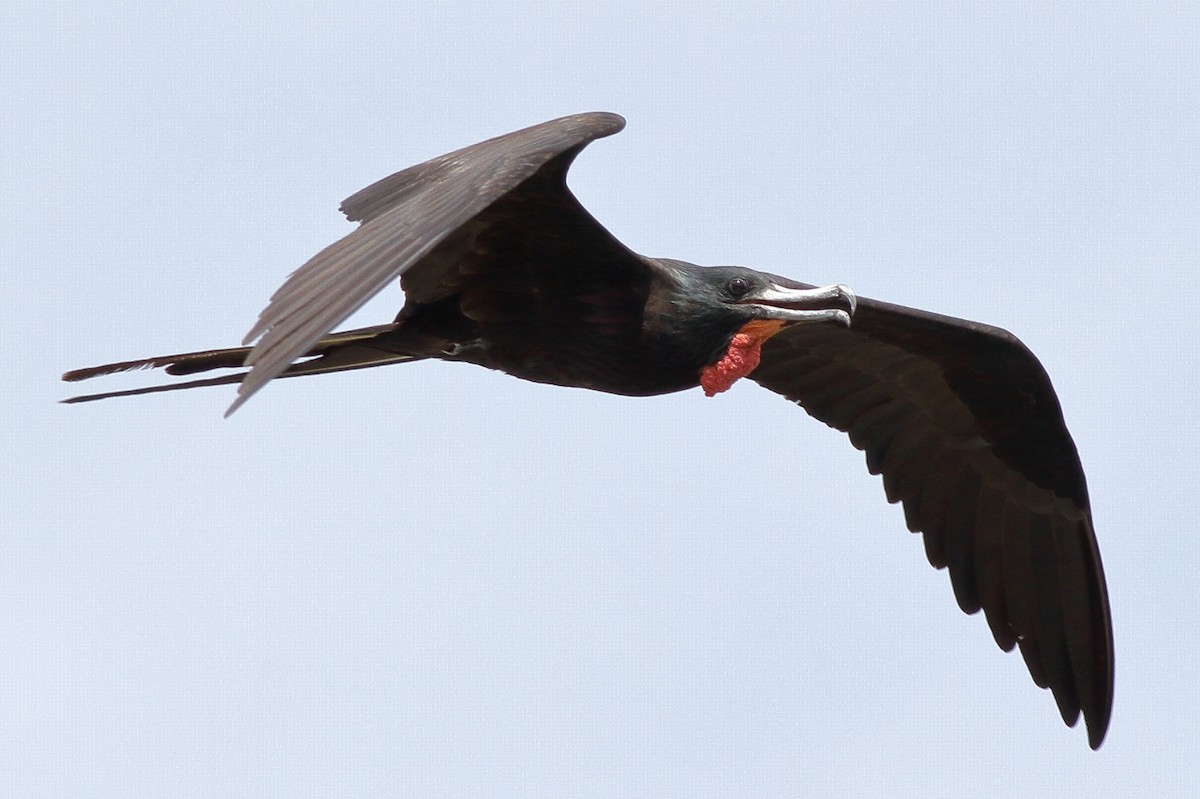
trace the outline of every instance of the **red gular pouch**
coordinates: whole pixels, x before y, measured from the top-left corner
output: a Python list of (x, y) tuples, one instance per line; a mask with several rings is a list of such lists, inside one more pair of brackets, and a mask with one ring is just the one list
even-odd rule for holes
[(704, 366), (701, 371), (700, 384), (706, 396), (710, 397), (727, 390), (739, 379), (748, 375), (760, 364), (762, 344), (786, 325), (781, 320), (750, 320), (732, 338), (725, 353), (717, 362)]

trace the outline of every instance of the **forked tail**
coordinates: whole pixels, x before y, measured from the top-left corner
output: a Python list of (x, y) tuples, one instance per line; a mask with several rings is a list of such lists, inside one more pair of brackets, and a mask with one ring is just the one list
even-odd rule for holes
[[(278, 377), (289, 377), (328, 373), (358, 369), (416, 360), (422, 357), (388, 350), (372, 343), (382, 335), (394, 330), (395, 326), (391, 324), (333, 333), (318, 341), (304, 357), (308, 359), (296, 362)], [(235, 347), (162, 356), (107, 364), (68, 371), (61, 376), (64, 381), (73, 382), (116, 373), (146, 369), (163, 368), (166, 373), (173, 376), (188, 375), (215, 369), (242, 367), (252, 347)], [(61, 401), (68, 404), (87, 402), (121, 396), (129, 396), (210, 386), (241, 383), (248, 371), (182, 382), (70, 397)]]

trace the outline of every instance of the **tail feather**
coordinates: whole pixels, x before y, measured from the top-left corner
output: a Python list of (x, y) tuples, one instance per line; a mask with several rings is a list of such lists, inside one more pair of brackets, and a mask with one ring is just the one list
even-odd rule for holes
[(246, 372), (178, 383), (150, 386), (124, 390), (74, 396), (59, 401), (64, 404), (75, 404), (111, 398), (180, 390), (208, 386), (239, 383), (245, 376)]
[[(371, 340), (394, 329), (394, 325), (382, 325), (332, 334), (322, 339), (304, 356), (310, 359), (294, 363), (278, 377), (290, 377), (346, 371), (416, 360), (422, 357), (371, 347)], [(62, 377), (63, 381), (74, 382), (95, 377), (143, 369), (163, 368), (170, 375), (187, 375), (214, 369), (242, 367), (252, 347), (231, 348), (183, 353), (107, 364), (68, 371)], [(67, 405), (110, 398), (240, 383), (249, 372), (243, 371), (238, 373), (203, 379), (123, 390), (75, 396), (61, 401)]]
[(244, 365), (244, 360), (252, 347), (234, 348), (184, 353), (127, 361), (118, 362), (68, 371), (61, 376), (64, 381), (75, 382), (101, 376), (144, 369), (165, 368), (166, 373), (174, 375), (190, 374), (217, 368), (236, 368)]

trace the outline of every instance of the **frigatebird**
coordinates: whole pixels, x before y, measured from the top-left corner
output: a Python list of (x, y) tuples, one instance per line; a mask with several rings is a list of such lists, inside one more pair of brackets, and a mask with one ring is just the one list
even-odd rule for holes
[[(1037, 359), (1015, 336), (1000, 328), (864, 298), (839, 285), (820, 288), (741, 267), (702, 267), (676, 260), (640, 256), (621, 244), (583, 208), (566, 186), (567, 169), (585, 145), (625, 127), (616, 114), (590, 113), (556, 119), (464, 148), (386, 177), (345, 199), (340, 209), (360, 227), (315, 255), (284, 282), (239, 347), (127, 361), (67, 372), (68, 382), (139, 368), (163, 367), (171, 376), (247, 366), (248, 371), (186, 382), (76, 397), (71, 402), (229, 383), (241, 384), (229, 414), (271, 380), (433, 358), (478, 364), (528, 380), (634, 396), (657, 395), (701, 386), (710, 397), (745, 376), (847, 434), (882, 480), (888, 501), (902, 503), (909, 530), (922, 532), (929, 562), (948, 571), (958, 604), (968, 614), (983, 609), (995, 642), (1006, 652), (1018, 646), (1036, 685), (1051, 689), (1064, 722), (1073, 727), (1082, 712), (1091, 748), (1100, 747), (1112, 712), (1114, 665), (1110, 610), (1082, 467), (1049, 378)], [(336, 326), (398, 276), (407, 300), (392, 324), (331, 333)]]

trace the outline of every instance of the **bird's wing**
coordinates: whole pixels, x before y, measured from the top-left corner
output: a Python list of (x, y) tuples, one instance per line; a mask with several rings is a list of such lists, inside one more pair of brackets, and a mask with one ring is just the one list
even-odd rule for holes
[(1082, 710), (1093, 749), (1099, 746), (1107, 729), (1113, 696), (1113, 647), (1109, 604), (1081, 465), (1047, 374), (1033, 355), (1015, 336), (997, 328), (862, 298), (849, 328), (838, 325), (796, 325), (774, 336), (763, 346), (761, 364), (750, 378), (801, 405), (810, 415), (848, 434), (854, 446), (865, 452), (869, 471), (881, 475), (889, 502), (902, 502), (910, 530), (923, 532), (928, 559), (937, 568), (948, 567), (957, 602), (967, 614), (983, 609), (997, 643), (1006, 651), (1018, 644), (1036, 684), (1051, 688), (1065, 722), (1073, 726)]
[(251, 368), (226, 416), (235, 410), (266, 383), (283, 372), (298, 357), (395, 278), (408, 272), (450, 235), (554, 161), (557, 179), (548, 183), (566, 199), (570, 198), (561, 179), (574, 156), (590, 141), (621, 131), (625, 121), (616, 114), (590, 113), (561, 118), (475, 144), (402, 171), (381, 180), (347, 198), (340, 207), (350, 220), (362, 222), (355, 231), (324, 249), (293, 273), (274, 295), (243, 343), (259, 340), (245, 362)]

